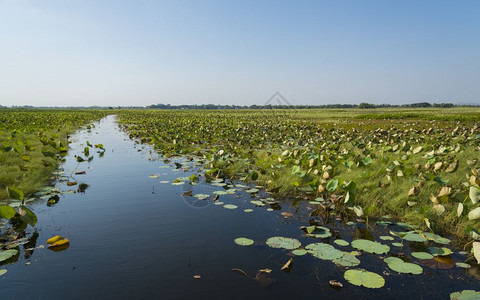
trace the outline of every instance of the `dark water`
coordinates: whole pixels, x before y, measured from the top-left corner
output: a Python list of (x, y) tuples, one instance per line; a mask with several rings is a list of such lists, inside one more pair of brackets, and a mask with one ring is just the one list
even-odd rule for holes
[[(36, 246), (45, 245), (46, 240), (55, 235), (66, 236), (70, 241), (70, 248), (57, 253), (48, 249), (36, 249), (30, 258), (26, 259), (22, 248), (18, 262), (4, 265), (8, 273), (0, 277), (0, 299), (282, 299), (296, 299), (302, 297), (324, 299), (448, 299), (451, 292), (467, 289), (480, 289), (480, 284), (472, 273), (454, 266), (447, 270), (424, 266), (423, 275), (404, 275), (391, 271), (378, 255), (362, 254), (359, 258), (362, 262), (358, 267), (381, 274), (387, 282), (383, 288), (373, 290), (349, 284), (343, 277), (345, 269), (307, 255), (295, 257), (290, 273), (279, 270), (290, 257), (288, 250), (272, 249), (265, 245), (265, 239), (276, 235), (299, 238), (303, 245), (320, 241), (303, 236), (299, 226), (308, 225), (310, 205), (302, 204), (293, 208), (291, 199), (280, 201), (282, 209), (268, 212), (265, 207), (256, 207), (250, 203), (251, 197), (243, 192), (221, 196), (218, 201), (239, 205), (238, 209), (231, 210), (215, 205), (211, 201), (182, 196), (182, 192), (192, 189), (197, 193), (209, 193), (223, 188), (200, 182), (195, 188), (188, 185), (170, 185), (174, 178), (191, 175), (195, 170), (186, 172), (176, 169), (173, 162), (165, 164), (147, 148), (131, 141), (118, 127), (111, 116), (100, 122), (91, 132), (83, 131), (75, 135), (64, 168), (67, 175), (78, 165), (73, 155), (81, 153), (86, 141), (103, 144), (107, 150), (102, 158), (95, 152), (93, 161), (80, 163), (78, 171), (86, 170), (86, 175), (75, 176), (76, 180), (90, 185), (85, 193), (63, 194), (57, 204), (48, 208), (45, 200), (39, 200), (30, 205), (38, 217), (38, 237)], [(334, 223), (327, 226), (337, 230), (339, 237), (351, 242), (352, 236), (368, 236), (362, 225), (355, 229)], [(271, 278), (260, 282), (253, 279), (259, 269), (272, 268)], [(232, 241), (239, 236), (254, 239), (256, 244), (246, 247), (238, 246)], [(333, 289), (328, 283), (332, 278), (345, 284), (342, 289)], [(77, 190), (77, 186), (68, 187), (64, 181), (56, 185), (62, 190)], [(391, 246), (392, 253), (410, 252), (408, 245), (402, 249)], [(282, 211), (297, 212), (295, 216), (287, 219), (280, 215)], [(370, 230), (374, 236), (385, 233), (382, 228), (375, 228)], [(249, 275), (243, 276), (233, 272), (231, 268), (240, 268)], [(152, 174), (159, 174), (159, 178), (148, 178)], [(352, 251), (351, 245), (340, 250)], [(463, 256), (455, 255), (453, 259), (462, 260)], [(248, 208), (254, 209), (251, 213), (243, 212)], [(195, 279), (193, 275), (201, 275), (201, 279)], [(169, 168), (158, 168), (165, 165)]]

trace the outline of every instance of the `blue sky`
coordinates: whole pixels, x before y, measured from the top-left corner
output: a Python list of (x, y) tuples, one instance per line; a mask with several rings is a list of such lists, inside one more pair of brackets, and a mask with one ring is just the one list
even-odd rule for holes
[(212, 1), (207, 0), (185, 1), (127, 1), (77, 0), (44, 1), (0, 0), (0, 105), (66, 106), (75, 105), (146, 105), (156, 103), (184, 104), (207, 103), (248, 105), (265, 103), (275, 91), (279, 91), (293, 104), (358, 103), (463, 102), (480, 102), (480, 1), (406, 1), (358, 1)]

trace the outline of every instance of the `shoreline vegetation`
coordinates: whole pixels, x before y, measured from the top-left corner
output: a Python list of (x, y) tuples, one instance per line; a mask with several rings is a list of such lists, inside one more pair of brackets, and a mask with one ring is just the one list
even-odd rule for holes
[[(82, 127), (107, 115), (107, 111), (75, 110), (26, 110), (2, 109), (0, 113), (0, 163), (2, 167), (0, 171), (0, 200), (6, 200), (10, 198), (20, 198), (13, 191), (19, 192), (26, 198), (44, 187), (67, 153), (68, 149), (68, 135), (74, 132)], [(7, 189), (11, 188), (10, 193)]]
[(480, 211), (477, 203), (480, 199), (478, 159), (480, 148), (480, 109), (466, 108), (441, 108), (409, 109), (402, 110), (395, 109), (353, 110), (183, 110), (123, 110), (117, 112), (119, 122), (132, 138), (153, 145), (158, 152), (166, 157), (185, 155), (197, 155), (205, 160), (205, 175), (207, 180), (218, 178), (238, 179), (258, 184), (278, 197), (293, 197), (320, 202), (323, 208), (331, 211), (339, 217), (350, 215), (366, 218), (387, 216), (409, 223), (427, 231), (455, 237), (459, 245), (478, 239)]

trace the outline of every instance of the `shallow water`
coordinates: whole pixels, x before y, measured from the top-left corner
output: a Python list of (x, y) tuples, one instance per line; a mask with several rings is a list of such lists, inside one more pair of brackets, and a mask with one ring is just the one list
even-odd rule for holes
[[(30, 258), (26, 258), (22, 246), (18, 262), (4, 265), (8, 272), (0, 278), (1, 299), (167, 299), (256, 299), (313, 297), (323, 299), (448, 299), (451, 292), (467, 289), (480, 290), (480, 282), (474, 277), (475, 270), (467, 271), (457, 267), (442, 269), (451, 265), (423, 266), (424, 272), (420, 275), (399, 274), (390, 270), (378, 255), (364, 253), (358, 258), (363, 262), (357, 267), (381, 274), (387, 283), (380, 289), (369, 289), (352, 285), (343, 278), (344, 268), (308, 255), (295, 257), (290, 273), (279, 270), (291, 256), (288, 250), (273, 249), (265, 245), (265, 240), (276, 235), (298, 238), (304, 245), (321, 241), (304, 236), (299, 226), (308, 225), (308, 215), (314, 205), (302, 203), (297, 206), (292, 205), (292, 200), (279, 200), (281, 208), (273, 211), (251, 204), (252, 197), (244, 192), (220, 196), (219, 201), (238, 205), (238, 209), (230, 210), (209, 201), (181, 195), (188, 190), (211, 195), (213, 191), (224, 189), (201, 181), (197, 186), (171, 184), (174, 179), (196, 173), (195, 167), (186, 172), (176, 168), (173, 162), (165, 163), (147, 147), (137, 144), (118, 128), (113, 115), (101, 120), (91, 131), (82, 131), (74, 135), (63, 169), (67, 175), (78, 166), (74, 155), (80, 155), (87, 140), (93, 144), (101, 143), (107, 148), (102, 158), (95, 152), (93, 161), (80, 163), (76, 171), (86, 171), (86, 175), (74, 175), (76, 181), (90, 185), (84, 193), (62, 194), (58, 203), (48, 208), (46, 199), (34, 201), (30, 206), (38, 217), (36, 246), (45, 245), (45, 249), (36, 249)], [(337, 236), (349, 241), (354, 237), (388, 235), (388, 229), (371, 226), (368, 233), (362, 223), (352, 228), (335, 221), (327, 226), (338, 231)], [(70, 248), (57, 253), (48, 249), (44, 241), (55, 235), (66, 236), (70, 241)], [(259, 269), (272, 268), (271, 278), (259, 282), (253, 279)], [(245, 248), (232, 242), (236, 237), (247, 237), (255, 240), (255, 244)], [(391, 246), (391, 254), (409, 253), (416, 243), (407, 244), (402, 248)], [(328, 283), (332, 279), (341, 281), (344, 286), (341, 290), (330, 287)], [(76, 190), (78, 186), (68, 187), (63, 180), (56, 184), (62, 190)], [(296, 212), (292, 218), (283, 218), (281, 211)], [(243, 276), (233, 272), (231, 268), (240, 268), (249, 275)], [(355, 251), (351, 246), (342, 247), (335, 245), (341, 251)], [(462, 262), (463, 256), (455, 254), (453, 260)], [(190, 164), (183, 159), (177, 159), (186, 166)], [(152, 174), (158, 174), (159, 178), (148, 178)], [(251, 213), (243, 212), (248, 208), (254, 209)], [(202, 279), (195, 279), (193, 275), (200, 275)], [(334, 238), (323, 240), (331, 243)]]

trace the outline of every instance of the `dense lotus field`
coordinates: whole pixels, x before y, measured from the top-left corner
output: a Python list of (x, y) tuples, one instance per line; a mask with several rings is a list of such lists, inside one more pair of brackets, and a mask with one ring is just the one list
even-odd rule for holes
[(147, 110), (119, 112), (119, 121), (131, 137), (152, 145), (166, 157), (193, 154), (203, 159), (207, 178), (239, 179), (253, 182), (278, 196), (287, 196), (318, 202), (321, 209), (330, 211), (338, 217), (353, 215), (368, 221), (368, 217), (388, 216), (410, 223), (427, 232), (457, 237), (456, 241), (470, 244), (479, 238), (478, 234), (480, 214), (479, 165), (478, 161), (480, 146), (480, 109), (470, 108), (466, 109), (385, 111), (341, 110), (178, 111)]

